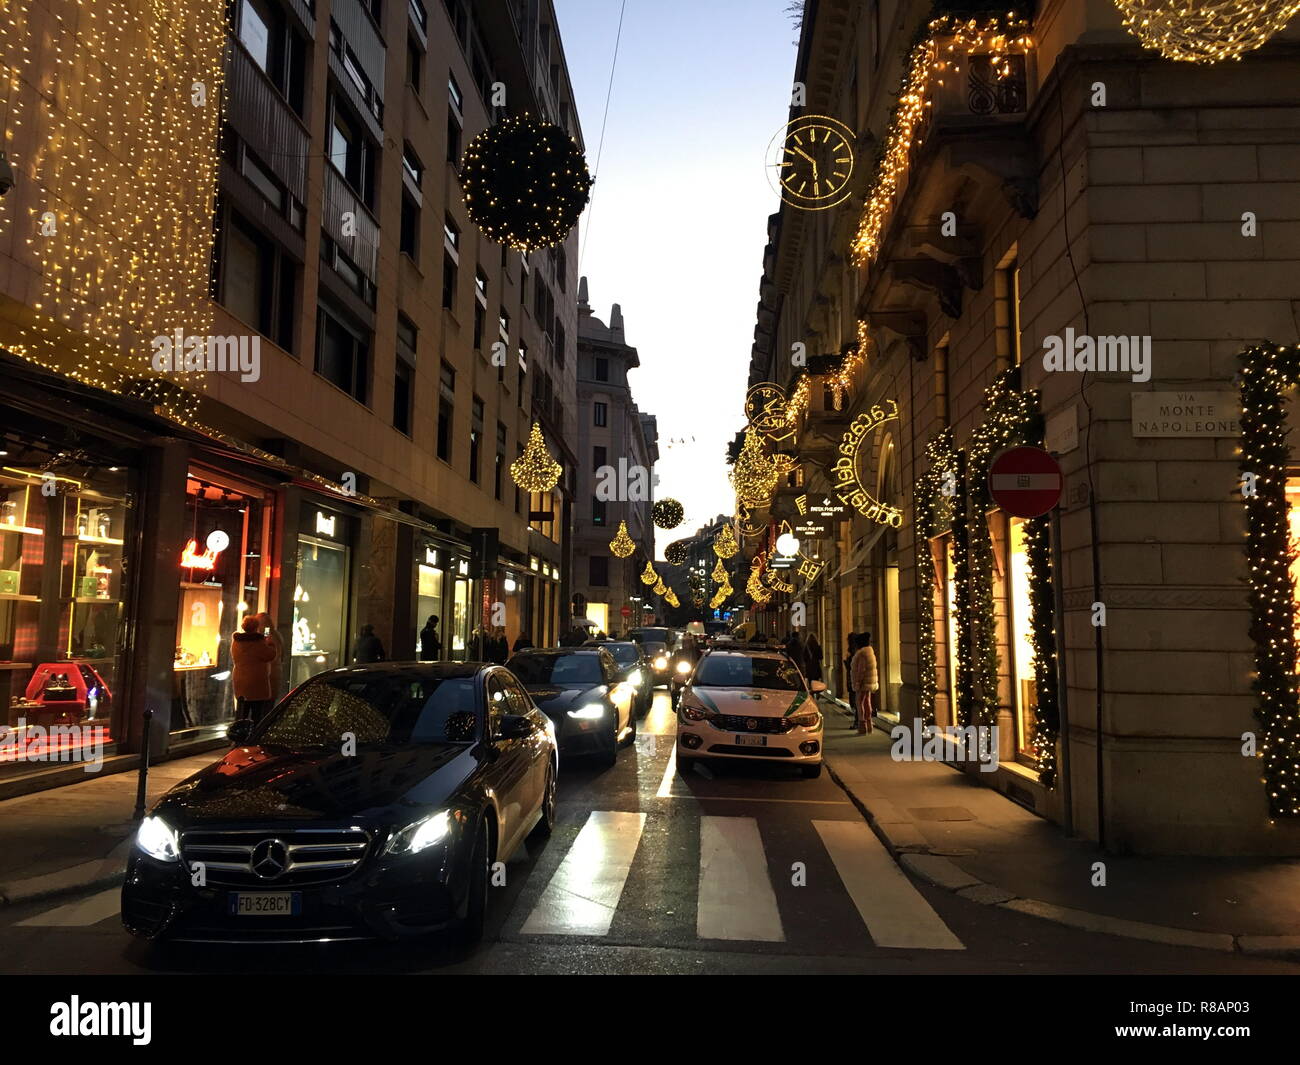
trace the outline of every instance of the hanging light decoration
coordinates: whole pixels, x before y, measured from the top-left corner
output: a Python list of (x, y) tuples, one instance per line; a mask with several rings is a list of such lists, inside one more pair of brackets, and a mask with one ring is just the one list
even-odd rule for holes
[(745, 442), (731, 472), (730, 477), (738, 498), (742, 503), (752, 506), (761, 506), (767, 503), (776, 485), (778, 475), (775, 467), (764, 451), (761, 436), (753, 430), (747, 430), (745, 437)]
[(734, 557), (740, 549), (730, 525), (724, 525), (715, 538), (713, 545), (713, 552), (721, 559), (728, 559)]
[(653, 585), (660, 579), (653, 567), (651, 562), (647, 561), (645, 569), (640, 576), (640, 580), (644, 585), (649, 586)]
[(621, 521), (615, 537), (610, 542), (609, 546), (612, 553), (619, 558), (626, 558), (631, 556), (636, 549), (636, 545), (629, 535), (625, 521)]
[(680, 502), (671, 498), (666, 498), (656, 502), (653, 506), (652, 513), (654, 524), (660, 528), (670, 530), (679, 526), (684, 518), (684, 508)]
[(1283, 29), (1300, 8), (1300, 0), (1203, 0), (1193, 3), (1188, 0), (1114, 0), (1124, 19), (1124, 25), (1145, 47), (1156, 50), (1166, 59), (1207, 64), (1239, 59), (1244, 53), (1258, 48)]
[(521, 489), (531, 492), (547, 492), (555, 487), (562, 472), (562, 465), (552, 457), (546, 448), (541, 426), (534, 421), (524, 452), (510, 467), (510, 473), (513, 480)]
[(713, 581), (720, 584), (728, 581), (729, 577), (721, 558), (719, 557), (711, 574)]
[(688, 545), (686, 540), (678, 540), (667, 545), (664, 551), (665, 560), (670, 564), (676, 566), (684, 565), (688, 557)]
[(675, 591), (671, 588), (667, 588), (664, 594), (664, 601), (670, 606), (674, 608), (680, 607), (680, 601)]
[(587, 204), (592, 180), (582, 152), (563, 128), (525, 116), (509, 116), (479, 133), (467, 146), (459, 173), (466, 209), (471, 219), (490, 240), (520, 251), (530, 251), (563, 243)]
[(661, 578), (657, 578), (652, 590), (654, 594), (661, 596), (665, 596), (669, 589), (665, 584)]

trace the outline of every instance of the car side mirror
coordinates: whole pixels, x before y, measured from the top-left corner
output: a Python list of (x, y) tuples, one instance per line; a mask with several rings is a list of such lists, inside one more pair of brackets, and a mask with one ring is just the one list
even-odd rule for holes
[(811, 692), (815, 695), (823, 693), (828, 690), (826, 684), (818, 679), (811, 682), (810, 687)]
[(234, 746), (244, 745), (248, 740), (252, 732), (253, 722), (247, 718), (239, 718), (228, 727), (227, 738)]
[(497, 738), (503, 740), (518, 739), (525, 738), (530, 734), (531, 726), (527, 718), (521, 715), (507, 714), (502, 718)]

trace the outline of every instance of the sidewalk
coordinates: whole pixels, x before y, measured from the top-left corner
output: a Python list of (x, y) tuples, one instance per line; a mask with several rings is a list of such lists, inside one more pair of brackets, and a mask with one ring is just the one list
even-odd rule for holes
[[(1126, 857), (1103, 853), (1093, 843), (1066, 838), (1061, 829), (959, 771), (934, 762), (895, 762), (890, 756), (889, 726), (878, 721), (874, 733), (860, 738), (851, 728), (845, 707), (823, 701), (827, 727), (825, 747), (827, 767), (905, 868), (924, 879), (977, 902), (1004, 907), (1087, 930), (1173, 944), (1255, 954), (1300, 955), (1300, 860), (1160, 857)], [(1106, 887), (1092, 887), (1094, 861), (1105, 862)]]
[[(130, 822), (134, 810), (138, 777), (135, 771), (95, 777), (51, 791), (44, 791), (0, 801), (0, 905), (12, 905), (40, 898), (120, 883), (134, 826)], [(166, 790), (222, 756), (222, 749), (150, 766), (146, 799), (150, 805)]]

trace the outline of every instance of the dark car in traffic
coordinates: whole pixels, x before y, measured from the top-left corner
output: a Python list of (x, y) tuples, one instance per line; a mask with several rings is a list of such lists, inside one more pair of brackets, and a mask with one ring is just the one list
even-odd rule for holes
[(635, 686), (637, 690), (637, 696), (634, 704), (636, 712), (639, 716), (643, 716), (650, 710), (653, 700), (653, 681), (649, 664), (645, 659), (641, 646), (631, 640), (590, 640), (583, 646), (592, 647), (601, 647), (608, 651), (614, 659), (620, 679)]
[(508, 860), (525, 839), (549, 836), (555, 818), (558, 757), (553, 727), (511, 673), (490, 663), (378, 663), (322, 673), (299, 686), (255, 726), (241, 720), (230, 728), (235, 747), (224, 758), (166, 792), (141, 824), (128, 862), (121, 903), (122, 920), (131, 933), (150, 938), (231, 942), (312, 942), (373, 938), (397, 939), (448, 930), (467, 943), (482, 937), (491, 865)]
[(621, 676), (614, 658), (603, 643), (598, 646), (572, 648), (523, 650), (509, 659), (507, 667), (527, 689), (533, 701), (552, 721), (560, 751), (567, 755), (593, 755), (608, 767), (615, 764), (620, 746), (635, 740), (637, 687)]

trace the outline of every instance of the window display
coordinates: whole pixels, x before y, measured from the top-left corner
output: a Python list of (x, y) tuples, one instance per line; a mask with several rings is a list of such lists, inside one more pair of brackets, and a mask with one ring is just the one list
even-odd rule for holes
[(304, 508), (305, 527), (314, 530), (318, 535), (299, 534), (297, 577), (293, 593), (294, 613), (291, 650), (292, 666), (289, 683), (291, 687), (318, 673), (347, 664), (348, 592), (350, 573), (350, 548), (343, 541), (350, 537), (350, 518), (308, 506)]
[(180, 576), (174, 673), (172, 729), (176, 730), (209, 728), (233, 721), (236, 695), (232, 686), (231, 639), (245, 616), (266, 610), (266, 537), (269, 527), (266, 492), (199, 469), (191, 469), (186, 485), (186, 542), (177, 561)]
[(1037, 695), (1031, 636), (1031, 607), (1029, 595), (1029, 566), (1025, 546), (1025, 522), (1013, 517), (1010, 524), (1010, 556), (1008, 592), (1012, 645), (1012, 694), (1015, 710), (1017, 754), (1028, 755), (1032, 752)]
[(0, 694), (6, 714), (6, 764), (97, 757), (115, 740), (114, 695), (120, 674), (120, 633), (124, 598), (123, 551), (128, 538), (130, 473), (121, 468), (80, 464), (52, 469), (48, 454), (33, 444), (28, 468), (17, 464), (0, 468)]
[(465, 661), (469, 634), (469, 610), (471, 582), (467, 578), (459, 577), (455, 580), (454, 588), (453, 609), (451, 632), (452, 641), (450, 658), (457, 661)]

